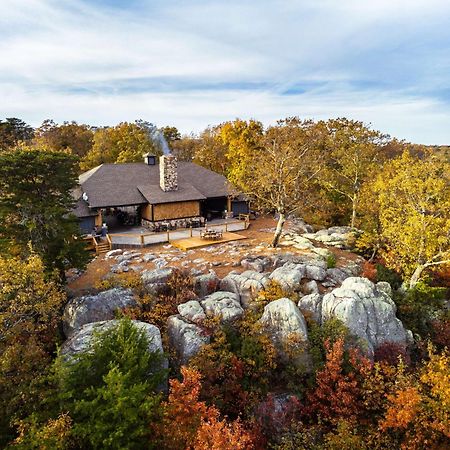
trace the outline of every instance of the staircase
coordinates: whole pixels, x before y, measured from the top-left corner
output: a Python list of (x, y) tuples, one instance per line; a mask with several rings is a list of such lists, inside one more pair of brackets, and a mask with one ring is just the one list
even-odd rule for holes
[(96, 245), (96, 254), (99, 255), (107, 253), (110, 249), (110, 246), (108, 242), (101, 242)]

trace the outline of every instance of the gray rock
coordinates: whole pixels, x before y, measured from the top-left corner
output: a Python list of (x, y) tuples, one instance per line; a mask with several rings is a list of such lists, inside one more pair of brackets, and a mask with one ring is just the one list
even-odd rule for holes
[(263, 256), (248, 256), (241, 261), (241, 266), (247, 270), (251, 270), (262, 273), (272, 268), (273, 263), (270, 258)]
[(311, 280), (322, 281), (326, 279), (327, 273), (326, 269), (315, 265), (307, 265), (305, 271), (305, 277)]
[(150, 262), (156, 259), (157, 258), (154, 254), (148, 253), (146, 253), (142, 258), (144, 262)]
[(200, 303), (207, 315), (220, 317), (222, 322), (232, 322), (243, 316), (244, 311), (240, 303), (239, 295), (233, 292), (219, 291), (204, 298)]
[(270, 280), (266, 275), (253, 271), (246, 271), (241, 274), (235, 272), (231, 272), (224, 278), (220, 281), (220, 290), (223, 291), (233, 292), (239, 295), (241, 305), (245, 308), (249, 306), (253, 299), (257, 296), (258, 292), (266, 287)]
[[(81, 352), (89, 351), (93, 343), (94, 332), (100, 332), (107, 331), (117, 326), (119, 322), (118, 319), (85, 324), (78, 330), (67, 340), (61, 345), (61, 355), (68, 359), (76, 358), (77, 354)], [(163, 353), (163, 349), (160, 331), (157, 327), (148, 323), (133, 320), (132, 323), (140, 330), (144, 332), (148, 339), (148, 351), (153, 352)], [(165, 379), (158, 388), (159, 391), (167, 391), (167, 379)], [(165, 369), (169, 368), (167, 358), (163, 357), (160, 368)]]
[(314, 280), (312, 280), (308, 282), (303, 286), (303, 292), (306, 294), (318, 294), (319, 292), (319, 290), (317, 282)]
[(122, 254), (123, 250), (121, 249), (116, 249), (108, 251), (105, 255), (105, 259), (108, 259), (119, 255)]
[(271, 302), (264, 308), (264, 312), (259, 322), (262, 326), (263, 332), (267, 333), (274, 344), (281, 359), (289, 359), (291, 355), (285, 351), (293, 342), (298, 352), (296, 356), (296, 363), (309, 366), (309, 357), (306, 351), (308, 340), (307, 326), (303, 315), (293, 301), (287, 298), (283, 298)]
[(218, 288), (220, 280), (216, 274), (213, 270), (209, 270), (209, 273), (196, 276), (194, 279), (194, 290), (196, 294), (200, 297), (204, 297), (216, 291)]
[(270, 275), (270, 279), (280, 284), (284, 291), (296, 291), (300, 290), (302, 280), (305, 276), (305, 266), (301, 264), (290, 263), (286, 263), (285, 265), (274, 270)]
[(410, 339), (410, 332), (404, 328), (402, 323), (396, 316), (396, 306), (388, 293), (387, 287), (384, 283), (379, 286), (374, 285), (371, 281), (365, 278), (351, 277), (344, 280), (342, 286), (325, 295), (322, 302), (322, 323), (332, 317), (337, 317), (348, 327), (351, 333), (359, 338), (369, 355), (373, 356), (374, 349), (385, 342), (395, 342), (406, 346)]
[(95, 295), (79, 297), (70, 300), (66, 306), (63, 315), (63, 327), (65, 335), (68, 337), (78, 330), (84, 325), (90, 323), (114, 319), (118, 311), (128, 308), (138, 306), (130, 289), (114, 288)]
[(197, 300), (192, 300), (185, 303), (181, 304), (177, 306), (178, 311), (184, 320), (197, 324), (200, 323), (207, 318), (204, 310), (201, 305)]
[(180, 316), (170, 316), (168, 320), (168, 334), (171, 347), (175, 349), (179, 358), (181, 364), (185, 364), (195, 355), (200, 351), (202, 347), (210, 342), (210, 338), (203, 331), (200, 327), (194, 324), (185, 322)]
[(157, 295), (166, 292), (168, 288), (167, 286), (167, 282), (170, 276), (174, 273), (174, 269), (169, 267), (170, 268), (164, 268), (151, 270), (147, 270), (143, 271), (141, 275), (141, 279), (148, 293), (152, 295)]
[(326, 287), (334, 287), (340, 285), (347, 278), (351, 276), (345, 271), (339, 268), (329, 268), (331, 269), (327, 269), (326, 278), (322, 284)]
[(377, 290), (383, 292), (391, 298), (392, 296), (392, 290), (391, 285), (387, 282), (381, 281), (376, 284), (376, 288), (379, 289)]
[(166, 266), (167, 266), (168, 263), (166, 259), (162, 258), (157, 258), (152, 261), (157, 268), (160, 269)]
[(299, 300), (298, 305), (299, 309), (305, 314), (309, 313), (316, 322), (320, 324), (322, 316), (322, 300), (323, 296), (318, 293), (312, 293), (304, 296)]
[[(119, 321), (117, 320), (108, 320), (85, 324), (72, 334), (70, 338), (65, 341), (61, 347), (61, 355), (74, 356), (79, 353), (89, 350), (92, 342), (94, 331), (99, 332), (110, 329), (118, 325)], [(133, 320), (132, 323), (145, 333), (149, 340), (149, 351), (154, 352), (159, 352), (163, 353), (163, 349), (161, 337), (159, 329), (155, 326), (147, 323)]]

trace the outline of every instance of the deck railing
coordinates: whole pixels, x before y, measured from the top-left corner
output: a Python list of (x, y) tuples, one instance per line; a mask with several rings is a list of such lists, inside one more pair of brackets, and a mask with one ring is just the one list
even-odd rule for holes
[[(201, 227), (197, 228), (188, 228), (172, 230), (168, 230), (163, 232), (147, 232), (135, 233), (114, 233), (109, 235), (111, 242), (111, 248), (126, 247), (135, 247), (137, 246), (142, 247), (150, 245), (170, 242), (176, 240), (190, 238), (188, 237), (200, 236), (200, 233), (205, 230), (205, 227)], [(209, 223), (206, 226), (207, 229), (212, 229), (219, 230), (223, 232), (228, 232), (244, 230), (248, 229), (249, 225), (249, 220), (242, 221), (238, 220), (237, 221), (222, 223), (219, 224)]]

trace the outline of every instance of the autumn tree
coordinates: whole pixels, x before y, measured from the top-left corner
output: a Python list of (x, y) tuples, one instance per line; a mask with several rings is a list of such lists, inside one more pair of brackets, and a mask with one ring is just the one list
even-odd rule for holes
[(33, 128), (22, 120), (17, 118), (7, 118), (4, 120), (0, 120), (0, 152), (16, 146), (21, 142), (28, 143), (33, 138), (34, 132)]
[(381, 164), (383, 160), (383, 155), (379, 148), (386, 143), (387, 137), (379, 132), (371, 129), (361, 122), (341, 118), (330, 120), (324, 123), (327, 131), (326, 141), (327, 152), (325, 156), (327, 162), (318, 177), (321, 185), (327, 190), (341, 196), (344, 202), (349, 205), (350, 217), (350, 226), (355, 227), (357, 215), (360, 209), (359, 201), (361, 188), (365, 182)]
[(94, 131), (90, 126), (78, 123), (74, 121), (70, 122), (65, 122), (59, 125), (52, 120), (45, 120), (40, 127), (36, 129), (35, 136), (33, 140), (34, 147), (46, 147), (55, 151), (67, 151), (81, 158), (85, 156), (91, 150), (93, 145)]
[(62, 277), (66, 267), (82, 267), (88, 260), (88, 255), (80, 238), (78, 225), (75, 218), (69, 214), (73, 201), (71, 193), (77, 183), (77, 158), (66, 153), (18, 147), (16, 149), (0, 154), (0, 237), (3, 248), (14, 254), (29, 255), (31, 249), (41, 256), (47, 269), (58, 269)]
[(3, 440), (12, 436), (11, 423), (13, 419), (19, 419), (39, 409), (39, 402), (45, 393), (41, 379), (48, 367), (59, 335), (58, 326), (61, 310), (66, 298), (56, 283), (44, 275), (44, 266), (42, 260), (35, 254), (26, 259), (0, 257), (0, 408), (2, 412), (0, 416), (0, 446)]
[[(229, 162), (227, 156), (227, 147), (221, 138), (220, 133), (221, 126), (207, 127), (200, 135), (197, 142), (194, 144), (195, 148), (195, 152), (193, 156), (193, 162), (206, 168), (223, 175), (226, 175), (229, 169)], [(190, 142), (190, 146), (194, 143)]]
[(446, 448), (450, 440), (450, 426), (449, 422), (450, 406), (450, 358), (447, 351), (437, 355), (430, 346), (429, 353), (429, 359), (420, 369), (418, 379), (414, 381), (408, 386), (399, 386), (395, 393), (388, 395), (389, 403), (386, 410), (384, 419), (380, 422), (380, 429), (385, 432), (397, 432), (400, 436), (402, 449), (418, 450), (423, 448), (438, 449)]
[(385, 165), (384, 170), (378, 177), (374, 187), (378, 197), (379, 207), (379, 218), (381, 226), (381, 235), (385, 245), (382, 254), (388, 266), (402, 272), (406, 278), (410, 280), (410, 287), (414, 287), (420, 279), (424, 270), (450, 263), (450, 200), (449, 191), (450, 183), (449, 164), (438, 160), (430, 159), (423, 161), (413, 157), (405, 151), (402, 156)]
[(249, 176), (245, 192), (255, 199), (260, 208), (268, 212), (276, 211), (278, 215), (278, 222), (271, 246), (277, 247), (286, 218), (290, 214), (297, 214), (311, 205), (311, 186), (320, 169), (320, 155), (315, 124), (311, 121), (302, 121), (297, 118), (291, 118), (278, 122), (276, 126), (269, 127), (261, 141), (262, 150), (256, 153), (253, 157), (251, 165), (251, 176)]
[(359, 373), (363, 367), (369, 365), (368, 361), (359, 355), (355, 349), (350, 349), (350, 364), (346, 364), (345, 359), (344, 339), (340, 338), (335, 341), (333, 345), (326, 343), (327, 354), (324, 367), (316, 373), (316, 386), (314, 390), (309, 393), (308, 398), (309, 408), (312, 413), (328, 423), (335, 424), (341, 419), (355, 422), (362, 411), (362, 392)]
[(133, 123), (124, 122), (114, 127), (107, 127), (98, 129), (94, 135), (94, 141), (92, 149), (82, 160), (80, 165), (82, 170), (87, 170), (104, 163), (113, 163), (142, 162), (144, 154), (149, 153), (156, 155), (160, 155), (162, 151), (159, 145), (154, 138), (157, 128), (152, 124), (142, 121), (137, 121)]
[[(168, 400), (164, 405), (164, 419), (157, 431), (162, 439), (163, 448), (174, 450), (182, 450), (186, 449), (201, 450), (214, 449), (219, 450), (250, 449), (254, 448), (252, 436), (243, 426), (240, 420), (230, 421), (221, 418), (218, 409), (213, 406), (207, 406), (205, 402), (200, 401), (201, 383), (201, 374), (192, 368), (182, 367), (181, 372), (184, 380), (180, 381), (174, 379), (170, 381), (170, 390)], [(167, 434), (167, 430), (172, 431)]]
[(220, 125), (219, 135), (222, 142), (226, 147), (226, 151), (225, 155), (228, 161), (228, 165), (227, 176), (230, 182), (239, 188), (245, 190), (252, 184), (253, 162), (257, 156), (261, 148), (261, 140), (264, 130), (261, 122), (253, 120), (246, 121), (239, 119), (230, 122), (226, 122)]

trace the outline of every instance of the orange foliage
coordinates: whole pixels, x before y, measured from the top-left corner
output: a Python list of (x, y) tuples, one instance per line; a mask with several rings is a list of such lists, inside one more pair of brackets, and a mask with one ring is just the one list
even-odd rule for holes
[(249, 450), (254, 448), (253, 437), (250, 432), (246, 431), (239, 419), (230, 423), (224, 420), (220, 421), (214, 416), (203, 422), (197, 432), (196, 439), (193, 449), (196, 450)]
[(363, 277), (367, 278), (373, 282), (377, 282), (377, 270), (375, 264), (368, 262), (370, 261), (365, 261), (362, 267), (362, 272), (361, 277)]
[(307, 395), (309, 413), (320, 417), (325, 421), (335, 424), (340, 420), (356, 421), (363, 408), (361, 378), (360, 374), (365, 370), (363, 369), (370, 367), (370, 362), (366, 359), (358, 356), (355, 350), (350, 350), (350, 367), (347, 369), (344, 359), (344, 340), (340, 338), (330, 347), (328, 340), (325, 345), (327, 351), (325, 367), (320, 371), (316, 373), (316, 388)]
[(387, 396), (390, 404), (386, 412), (384, 421), (380, 425), (381, 429), (385, 430), (389, 428), (407, 428), (415, 418), (419, 409), (419, 405), (421, 401), (421, 397), (416, 387), (411, 387), (398, 391), (396, 394)]
[(229, 423), (226, 419), (220, 420), (220, 412), (213, 406), (208, 406), (199, 399), (201, 387), (201, 374), (194, 369), (182, 366), (181, 371), (183, 378), (181, 382), (175, 379), (170, 381), (170, 391), (168, 400), (164, 405), (164, 416), (160, 428), (156, 430), (161, 439), (164, 448), (174, 450), (190, 449), (194, 450), (213, 449), (221, 450), (236, 449), (254, 449), (252, 434), (244, 429), (242, 423), (238, 420)]

